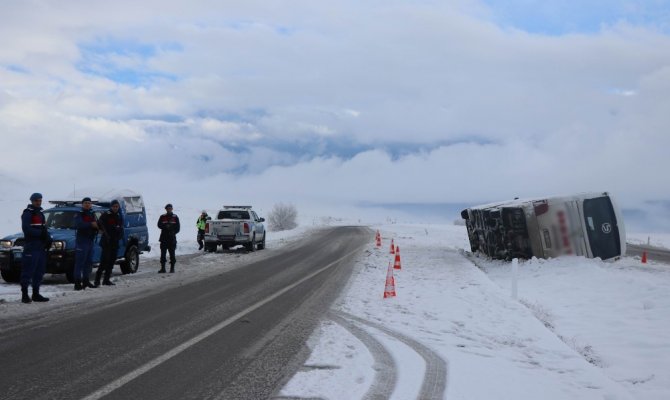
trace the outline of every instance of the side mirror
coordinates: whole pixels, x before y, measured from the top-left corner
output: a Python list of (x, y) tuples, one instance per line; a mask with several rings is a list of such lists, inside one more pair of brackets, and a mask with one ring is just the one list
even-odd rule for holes
[(259, 218), (260, 223), (261, 222), (264, 222), (266, 220), (263, 218)]

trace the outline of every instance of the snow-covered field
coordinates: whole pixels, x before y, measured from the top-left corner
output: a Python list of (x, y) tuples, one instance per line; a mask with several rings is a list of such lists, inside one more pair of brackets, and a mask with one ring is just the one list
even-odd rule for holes
[[(414, 399), (424, 393), (426, 372), (435, 372), (441, 360), (446, 367), (447, 379), (444, 395), (450, 399), (670, 399), (670, 265), (653, 263), (641, 264), (638, 258), (625, 258), (611, 263), (574, 257), (551, 260), (533, 260), (519, 263), (517, 300), (512, 297), (512, 264), (469, 257), (465, 227), (449, 225), (390, 224), (371, 226), (383, 236), (382, 248), (375, 247), (373, 239), (358, 259), (352, 279), (308, 343), (313, 352), (302, 369), (280, 390), (279, 397), (357, 399), (372, 393), (388, 393), (392, 399)], [(193, 259), (197, 246), (188, 228), (180, 235), (179, 262), (175, 274), (156, 275), (156, 251), (142, 256), (140, 271), (133, 275), (114, 275), (115, 287), (75, 292), (62, 276), (48, 277), (42, 291), (53, 300), (46, 304), (20, 305), (18, 285), (0, 284), (0, 316), (9, 317), (42, 307), (54, 307), (61, 303), (135, 293), (202, 277), (234, 268), (259, 257), (265, 257), (317, 227), (304, 225), (292, 231), (268, 234), (268, 251), (208, 254)], [(382, 298), (389, 263), (395, 260), (388, 250), (391, 237), (400, 248), (402, 269), (394, 271), (396, 298)], [(652, 235), (650, 243), (668, 247), (670, 235)], [(629, 235), (633, 242), (646, 243), (648, 235)]]
[[(466, 256), (463, 250), (468, 248), (464, 227), (453, 226), (385, 225), (372, 228), (380, 230), (384, 240), (380, 250), (371, 243), (347, 290), (334, 307), (335, 314), (365, 331), (391, 353), (398, 375), (391, 399), (417, 398), (425, 368), (424, 360), (400, 338), (408, 336), (437, 352), (447, 363), (446, 399), (670, 399), (670, 265), (641, 262), (636, 258), (624, 258), (613, 263), (574, 257), (552, 260), (533, 260), (520, 263), (518, 270), (518, 301), (512, 298), (512, 268), (510, 263), (490, 261)], [(374, 352), (334, 318), (323, 322), (310, 341), (313, 352), (306, 365), (281, 391), (284, 396), (342, 399), (360, 398), (366, 394), (381, 370), (395, 367), (375, 364)], [(384, 299), (382, 295), (389, 261), (389, 244), (391, 237), (400, 248), (402, 269), (395, 272), (397, 297)]]
[(670, 234), (660, 233), (647, 234), (635, 233), (628, 233), (627, 236), (627, 242), (630, 243), (640, 245), (649, 245), (653, 246), (658, 247), (670, 248)]

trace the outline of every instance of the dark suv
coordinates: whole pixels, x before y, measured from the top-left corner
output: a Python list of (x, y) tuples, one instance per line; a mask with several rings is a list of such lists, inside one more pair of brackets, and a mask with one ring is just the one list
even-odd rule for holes
[[(120, 212), (124, 220), (123, 235), (117, 255), (117, 261), (123, 274), (135, 273), (139, 266), (139, 254), (145, 251), (150, 251), (148, 231), (146, 221), (146, 212), (142, 198), (139, 194), (126, 192), (120, 195), (93, 201), (93, 209), (97, 219), (108, 209), (111, 201), (116, 198), (121, 205)], [(74, 282), (75, 244), (76, 230), (74, 224), (75, 217), (81, 210), (81, 203), (77, 201), (49, 201), (55, 206), (45, 210), (46, 226), (53, 239), (53, 243), (47, 254), (47, 261), (46, 272), (52, 274), (65, 273), (69, 282)], [(22, 264), (22, 257), (24, 238), (22, 232), (0, 239), (0, 272), (3, 279), (7, 282), (19, 282)], [(95, 239), (95, 245), (93, 253), (93, 263), (98, 264), (101, 256), (100, 233)]]

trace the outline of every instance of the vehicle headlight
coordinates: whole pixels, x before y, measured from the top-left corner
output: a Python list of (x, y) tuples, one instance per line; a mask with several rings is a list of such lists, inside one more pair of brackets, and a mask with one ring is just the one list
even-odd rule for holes
[(62, 241), (53, 241), (51, 245), (50, 251), (51, 250), (64, 250), (66, 247), (66, 242)]
[(10, 240), (0, 240), (0, 248), (4, 249), (8, 249), (12, 247), (12, 241)]

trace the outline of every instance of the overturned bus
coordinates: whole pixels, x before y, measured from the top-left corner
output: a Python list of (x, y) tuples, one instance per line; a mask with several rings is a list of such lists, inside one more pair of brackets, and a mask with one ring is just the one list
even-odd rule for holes
[(461, 217), (465, 220), (470, 246), (473, 253), (478, 251), (494, 259), (533, 258), (549, 258), (565, 255), (574, 255), (592, 258), (610, 259), (622, 256), (626, 253), (625, 231), (621, 213), (609, 192), (602, 192), (522, 200), (518, 199), (467, 208), (461, 212)]

